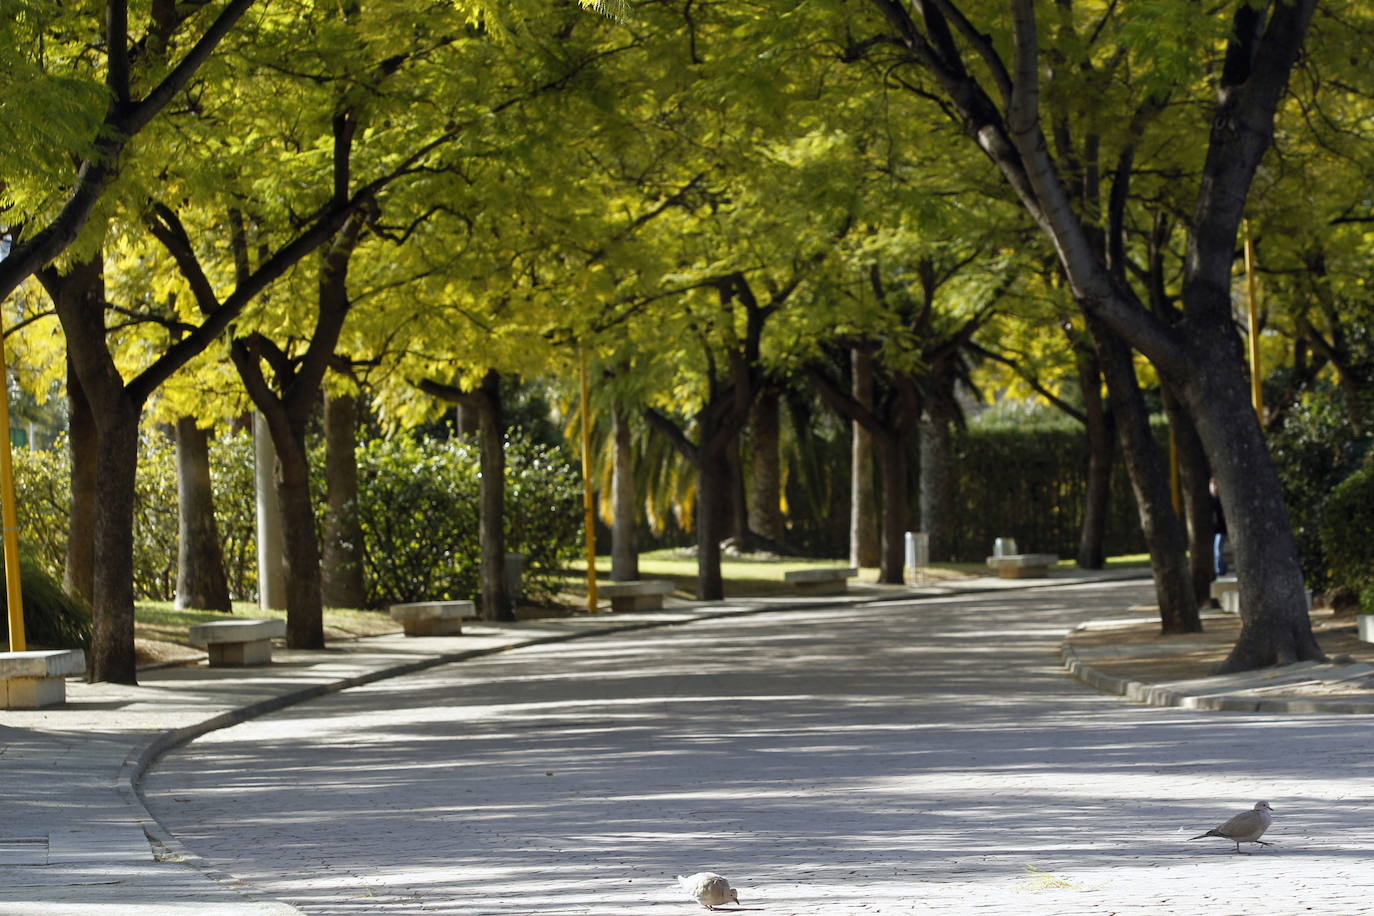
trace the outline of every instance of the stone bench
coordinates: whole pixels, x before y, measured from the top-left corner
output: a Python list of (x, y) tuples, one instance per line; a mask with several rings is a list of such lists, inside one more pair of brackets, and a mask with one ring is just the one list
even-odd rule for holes
[(0, 653), (0, 708), (15, 709), (33, 709), (63, 704), (65, 700), (65, 677), (85, 673), (86, 664), (83, 650), (38, 650)]
[(427, 636), (461, 635), (463, 619), (478, 619), (475, 604), (473, 600), (444, 600), (395, 604), (389, 606), (390, 616), (401, 624), (406, 636), (420, 637)]
[(213, 667), (239, 667), (271, 664), (271, 639), (285, 637), (287, 625), (283, 619), (245, 619), (219, 620), (192, 625), (189, 629), (189, 640), (192, 644), (206, 647), (209, 657), (209, 665)]
[(598, 584), (597, 588), (598, 596), (610, 598), (612, 612), (621, 612), (663, 609), (663, 596), (672, 593), (674, 586), (670, 580), (629, 580)]
[(815, 595), (844, 594), (847, 590), (847, 579), (858, 575), (858, 569), (851, 567), (835, 567), (794, 570), (785, 572), (784, 579), (797, 593)]
[(1048, 576), (1049, 567), (1055, 565), (1059, 559), (1057, 555), (1049, 554), (1012, 554), (1008, 555), (988, 557), (986, 561), (988, 567), (996, 571), (1000, 578), (1040, 578)]
[(1210, 597), (1216, 600), (1224, 611), (1235, 614), (1239, 614), (1239, 588), (1238, 579), (1233, 576), (1225, 576), (1216, 578), (1209, 586)]

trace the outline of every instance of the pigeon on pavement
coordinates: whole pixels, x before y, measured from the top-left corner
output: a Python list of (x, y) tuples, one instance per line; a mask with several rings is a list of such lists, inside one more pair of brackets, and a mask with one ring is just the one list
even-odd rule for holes
[(1260, 801), (1255, 804), (1253, 809), (1235, 815), (1219, 826), (1191, 839), (1215, 836), (1231, 840), (1236, 844), (1235, 852), (1240, 853), (1240, 842), (1250, 842), (1265, 846), (1272, 845), (1259, 839), (1271, 825), (1273, 818), (1271, 806), (1267, 801)]
[(727, 902), (739, 903), (737, 891), (731, 887), (729, 881), (720, 875), (709, 872), (701, 872), (687, 876), (676, 876), (679, 884), (687, 893), (708, 909), (713, 909)]

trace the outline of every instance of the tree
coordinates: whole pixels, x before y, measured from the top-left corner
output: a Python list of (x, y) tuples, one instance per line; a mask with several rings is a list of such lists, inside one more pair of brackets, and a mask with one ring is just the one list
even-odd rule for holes
[[(1180, 319), (1168, 324), (1152, 314), (1091, 242), (1091, 215), (1076, 211), (1062, 179), (1067, 172), (1045, 136), (1042, 70), (1054, 52), (1069, 48), (1068, 64), (1051, 69), (1050, 91), (1060, 78), (1080, 93), (1123, 83), (1117, 76), (1131, 66), (1129, 86), (1142, 85), (1142, 96), (1130, 102), (1129, 131), (1119, 139), (1118, 163), (1130, 166), (1160, 99), (1152, 91), (1165, 83), (1166, 68), (1186, 65), (1171, 42), (1131, 43), (1127, 32), (1079, 31), (1076, 17), (1064, 16), (1054, 40), (1042, 38), (1033, 2), (1016, 0), (1000, 43), (970, 18), (971, 5), (925, 5), (917, 12), (892, 0), (872, 0), (882, 21), (879, 42), (897, 50), (900, 61), (931, 77), (920, 89), (936, 96), (1001, 173), (1011, 191), (1054, 246), (1078, 306), (1148, 357), (1190, 412), (1217, 477), (1235, 543), (1243, 613), (1241, 635), (1221, 671), (1324, 657), (1311, 632), (1300, 568), (1277, 477), (1252, 410), (1231, 316), (1230, 271), (1248, 189), (1273, 135), (1275, 117), (1314, 8), (1314, 0), (1237, 7), (1224, 18), (1200, 11), (1179, 12), (1180, 44), (1226, 35), (1207, 136), (1191, 138), (1205, 153), (1189, 231)], [(1109, 13), (1101, 22), (1119, 28), (1135, 25), (1129, 11)], [(1206, 78), (1195, 69), (1187, 78)]]

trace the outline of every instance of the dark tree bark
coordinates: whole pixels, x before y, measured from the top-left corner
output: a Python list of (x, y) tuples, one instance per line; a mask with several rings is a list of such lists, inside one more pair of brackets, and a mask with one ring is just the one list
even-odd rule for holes
[(210, 469), (208, 432), (200, 427), (194, 417), (181, 417), (175, 425), (178, 495), (178, 567), (175, 606), (180, 609), (192, 608), (230, 612), (231, 606), (221, 544), (216, 523)]
[(504, 423), (500, 386), (500, 374), (490, 370), (482, 381), (476, 403), (479, 411), (480, 463), (482, 478), (480, 490), (480, 546), (482, 555), (481, 572), (484, 612), (488, 620), (510, 621), (515, 619), (505, 571), (505, 483)]
[(420, 388), (430, 394), (461, 405), (465, 411), (476, 417), (481, 477), (479, 489), (479, 539), (481, 558), (482, 613), (485, 619), (495, 621), (516, 620), (505, 572), (505, 486), (504, 419), (500, 386), (501, 376), (496, 370), (489, 370), (477, 387), (470, 391), (433, 380), (422, 380)]
[(315, 649), (324, 647), (321, 559), (313, 499), (310, 491), (308, 451), (305, 440), (307, 425), (319, 402), (323, 380), (351, 306), (347, 283), (349, 263), (363, 229), (363, 217), (357, 214), (346, 221), (332, 241), (321, 251), (315, 322), (303, 355), (295, 359), (266, 336), (257, 333), (235, 339), (230, 352), (245, 389), (267, 424), (277, 456), (274, 480), (281, 514), (287, 613), (287, 643), (290, 648)]
[(99, 491), (98, 468), (98, 433), (90, 405), (83, 392), (69, 352), (67, 359), (67, 387), (69, 412), (68, 444), (71, 458), (71, 509), (63, 588), (89, 606), (93, 601), (94, 550), (95, 538), (95, 507)]
[(1185, 536), (1180, 517), (1173, 510), (1166, 466), (1149, 426), (1149, 415), (1134, 372), (1131, 351), (1120, 338), (1094, 320), (1089, 318), (1089, 326), (1107, 382), (1108, 394), (1117, 423), (1123, 455), (1135, 495), (1141, 526), (1150, 555), (1162, 632), (1170, 634), (1201, 632), (1202, 628), (1188, 567)]
[[(881, 533), (875, 473), (875, 444), (873, 434), (861, 423), (851, 420), (850, 564), (856, 567), (875, 567), (881, 564)], [(869, 410), (874, 407), (874, 358), (870, 347), (851, 347), (851, 394), (860, 405)]]
[(755, 550), (754, 539), (748, 525), (748, 486), (745, 476), (740, 437), (738, 437), (725, 449), (725, 460), (728, 477), (727, 488), (728, 500), (726, 521), (725, 526), (737, 552), (749, 553)]
[(635, 484), (632, 430), (629, 414), (623, 405), (617, 403), (612, 410), (614, 441), (612, 491), (613, 515), (612, 538), (612, 579), (622, 581), (639, 579), (637, 531), (638, 503)]
[[(929, 72), (969, 138), (996, 165), (1019, 201), (1054, 245), (1077, 304), (1146, 356), (1190, 411), (1217, 481), (1236, 555), (1243, 628), (1222, 672), (1324, 657), (1312, 633), (1299, 561), (1277, 474), (1249, 400), (1248, 384), (1231, 314), (1230, 277), (1240, 221), (1255, 172), (1273, 137), (1274, 117), (1316, 5), (1315, 0), (1234, 7), (1185, 254), (1181, 320), (1170, 324), (1150, 313), (1094, 247), (1087, 221), (1074, 211), (1041, 124), (1040, 80), (1042, 71), (1035, 7), (1031, 0), (1012, 0), (1011, 65), (1003, 60), (998, 46), (952, 3), (922, 4), (918, 22), (909, 6), (890, 0), (871, 0), (886, 21), (892, 43), (905, 48), (911, 63)], [(1150, 98), (1132, 116), (1130, 131), (1142, 131), (1158, 101)], [(1076, 79), (1091, 79), (1093, 62), (1083, 59)], [(976, 69), (965, 57), (977, 57)]]
[(784, 521), (781, 507), (782, 479), (780, 457), (780, 407), (781, 395), (777, 387), (769, 386), (759, 392), (751, 412), (750, 427), (752, 443), (748, 519), (748, 529), (776, 543), (785, 541)]
[(1096, 355), (1082, 350), (1089, 348), (1076, 348), (1078, 374), (1084, 401), (1084, 416), (1088, 455), (1083, 517), (1077, 559), (1078, 567), (1086, 569), (1101, 569), (1105, 566), (1106, 554), (1104, 546), (1110, 493), (1110, 482), (1113, 458), (1114, 416), (1105, 406), (1101, 395), (1100, 368)]
[(326, 395), (324, 405), (324, 424), (326, 451), (326, 508), (322, 562), (322, 598), (326, 607), (361, 608), (366, 604), (362, 557), (363, 535), (357, 512), (358, 497), (357, 436), (357, 401), (352, 394)]
[(1210, 473), (1202, 447), (1191, 419), (1176, 398), (1166, 390), (1164, 400), (1177, 455), (1180, 486), (1187, 531), (1190, 575), (1196, 600), (1200, 606), (1210, 601), (1210, 585), (1215, 577), (1213, 558), (1213, 522), (1209, 487)]
[(864, 426), (873, 437), (882, 489), (881, 527), (882, 545), (879, 567), (879, 583), (902, 584), (904, 580), (904, 562), (905, 532), (910, 528), (910, 499), (906, 458), (906, 438), (915, 424), (918, 411), (914, 390), (908, 379), (890, 378), (887, 391), (876, 397), (873, 409), (864, 408), (850, 393), (849, 387), (837, 384), (818, 368), (813, 366), (811, 376), (823, 398), (841, 417)]
[(744, 332), (737, 346), (726, 354), (727, 369), (723, 373), (716, 368), (717, 354), (707, 348), (707, 390), (703, 405), (694, 416), (698, 442), (692, 442), (674, 420), (651, 408), (643, 413), (650, 426), (662, 434), (692, 464), (697, 476), (697, 536), (698, 564), (697, 599), (711, 601), (725, 598), (721, 570), (721, 541), (726, 537), (730, 511), (730, 466), (727, 452), (748, 420), (752, 404), (764, 381), (759, 349), (766, 320), (783, 304), (801, 281), (800, 273), (772, 294), (767, 305), (759, 302), (746, 278), (737, 272), (714, 280), (725, 313), (733, 316), (737, 304), (744, 312)]

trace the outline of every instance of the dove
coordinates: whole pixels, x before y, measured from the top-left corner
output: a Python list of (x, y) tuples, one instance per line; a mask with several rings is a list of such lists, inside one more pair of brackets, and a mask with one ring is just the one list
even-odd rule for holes
[(1191, 839), (1215, 836), (1235, 841), (1237, 854), (1241, 852), (1240, 842), (1250, 842), (1265, 846), (1270, 845), (1259, 839), (1272, 823), (1273, 817), (1271, 806), (1266, 800), (1255, 803), (1253, 810), (1245, 811), (1232, 817), (1219, 826)]
[(676, 876), (679, 885), (691, 896), (708, 909), (714, 909), (718, 906), (730, 902), (739, 903), (737, 891), (731, 887), (729, 881), (720, 875), (709, 872), (701, 872), (686, 876)]

